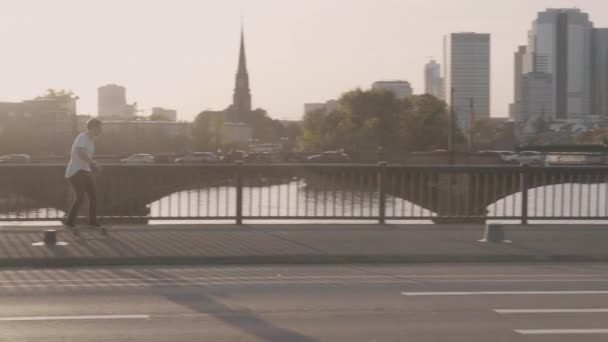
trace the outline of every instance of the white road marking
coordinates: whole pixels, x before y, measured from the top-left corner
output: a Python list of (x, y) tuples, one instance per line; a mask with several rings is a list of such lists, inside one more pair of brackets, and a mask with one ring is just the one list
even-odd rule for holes
[[(0, 280), (0, 284), (7, 284), (28, 283), (32, 282), (39, 283), (58, 283), (97, 282), (115, 282), (150, 281), (225, 281), (241, 280), (244, 281), (275, 280), (325, 280), (356, 280), (361, 279), (365, 280), (370, 279), (392, 279), (404, 281), (408, 281), (407, 277), (379, 276), (252, 276), (230, 277), (206, 277), (202, 276), (198, 277), (181, 277), (162, 277), (156, 278), (152, 277), (112, 278), (85, 278), (63, 279), (22, 279)], [(599, 281), (604, 281), (608, 282), (608, 277), (604, 280), (596, 280)]]
[[(139, 281), (143, 280), (152, 281), (166, 281), (177, 280), (181, 281), (194, 280), (207, 280), (212, 281), (237, 280), (294, 279), (292, 280), (303, 279), (383, 279), (387, 278), (407, 280), (420, 279), (450, 279), (442, 281), (449, 282), (468, 282), (479, 281), (496, 282), (519, 281), (523, 282), (528, 281), (534, 282), (551, 281), (571, 281), (568, 279), (542, 279), (545, 278), (573, 278), (577, 281), (608, 281), (608, 275), (588, 274), (558, 274), (536, 275), (515, 274), (509, 275), (500, 274), (496, 275), (354, 275), (342, 276), (338, 275), (318, 276), (313, 275), (307, 276), (290, 276), (288, 275), (278, 276), (207, 276), (183, 277), (178, 275), (174, 277), (138, 277), (116, 278), (111, 277), (95, 278), (53, 279), (7, 279), (9, 275), (1, 276), (6, 272), (0, 271), (0, 284), (5, 283), (10, 284), (24, 282), (48, 283), (71, 282), (98, 282), (105, 281), (109, 282), (120, 281)], [(16, 272), (10, 276), (17, 278), (20, 274)], [(539, 278), (537, 279), (523, 279), (519, 280), (514, 278)], [(597, 279), (581, 280), (580, 278), (599, 278)], [(458, 280), (458, 278), (471, 278), (465, 279)], [(53, 274), (54, 278), (58, 274)]]
[[(376, 280), (386, 282), (409, 282), (428, 281), (438, 283), (448, 283), (452, 282), (465, 283), (478, 283), (482, 282), (495, 283), (501, 283), (505, 282), (514, 283), (559, 282), (586, 282), (591, 283), (608, 282), (608, 276), (585, 276), (584, 279), (577, 277), (579, 279), (556, 279), (540, 277), (540, 279), (483, 279), (483, 275), (475, 279), (449, 279), (439, 276), (394, 276), (386, 275), (368, 276), (364, 275), (358, 276), (329, 276), (251, 276), (229, 277), (208, 276), (188, 277), (133, 277), (117, 278), (109, 277), (97, 278), (89, 277), (85, 278), (43, 279), (4, 279), (0, 280), (0, 288), (24, 286), (40, 287), (49, 285), (50, 286), (62, 286), (82, 283), (93, 284), (96, 286), (107, 285), (108, 282), (113, 284), (120, 283), (160, 282), (163, 283), (174, 282), (183, 283), (187, 282), (206, 283), (217, 283), (252, 282), (259, 283), (265, 281), (271, 282), (282, 281), (332, 281), (349, 280), (366, 282)], [(555, 278), (562, 277), (569, 277), (566, 275), (551, 275)]]
[(148, 315), (79, 315), (77, 316), (51, 316), (11, 317), (0, 317), (0, 321), (6, 321), (10, 322), (15, 321), (44, 321), (67, 320), (98, 320), (121, 319), (148, 319), (151, 317)]
[(561, 335), (570, 334), (608, 334), (608, 329), (535, 329), (529, 330), (514, 330), (518, 333), (524, 335), (552, 335), (563, 334)]
[(532, 313), (530, 314), (557, 313), (608, 313), (608, 309), (594, 308), (596, 309), (495, 309), (494, 312), (501, 314), (525, 314)]
[(608, 294), (608, 291), (480, 291), (476, 292), (402, 292), (403, 295), (408, 296), (473, 296), (496, 295), (581, 295), (604, 294)]
[[(177, 286), (198, 286), (243, 285), (276, 285), (299, 284), (344, 284), (345, 282), (341, 280), (337, 280), (289, 281), (285, 281), (278, 279), (274, 281), (250, 281), (214, 282), (215, 281), (204, 282), (144, 282), (119, 283), (113, 284), (85, 284), (81, 283), (75, 284), (27, 284), (5, 285), (0, 285), (0, 289), (22, 289), (45, 288), (49, 289), (66, 288), (102, 288), (125, 287), (154, 287)], [(363, 280), (358, 283), (373, 284), (386, 284), (403, 283), (403, 281), (397, 280)]]

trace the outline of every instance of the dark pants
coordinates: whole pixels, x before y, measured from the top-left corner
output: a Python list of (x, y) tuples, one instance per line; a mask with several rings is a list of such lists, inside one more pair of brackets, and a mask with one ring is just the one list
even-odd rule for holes
[(97, 223), (96, 210), (96, 196), (95, 185), (91, 173), (85, 170), (81, 170), (68, 179), (71, 184), (76, 196), (68, 215), (67, 223), (73, 225), (85, 195), (86, 193), (89, 203), (89, 223), (93, 224)]

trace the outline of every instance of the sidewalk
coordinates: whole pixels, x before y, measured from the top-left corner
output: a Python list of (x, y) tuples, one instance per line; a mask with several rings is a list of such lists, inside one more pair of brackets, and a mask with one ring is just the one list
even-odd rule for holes
[(58, 240), (70, 243), (63, 247), (33, 247), (32, 243), (41, 241), (44, 227), (0, 227), (0, 266), (64, 267), (70, 266), (174, 264), (312, 264), (442, 262), (516, 262), (539, 261), (608, 261), (608, 227), (597, 225), (506, 226), (506, 237), (514, 242), (510, 244), (479, 243), (484, 227), (480, 225), (457, 226), (437, 225), (400, 225), (390, 226), (368, 225), (213, 225), (119, 226), (109, 228), (109, 237), (89, 229), (82, 231), (80, 240), (58, 226)]

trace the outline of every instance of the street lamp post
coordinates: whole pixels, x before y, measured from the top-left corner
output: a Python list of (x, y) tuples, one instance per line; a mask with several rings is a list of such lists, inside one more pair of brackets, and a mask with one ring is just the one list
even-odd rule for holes
[(377, 156), (378, 162), (382, 162), (385, 161), (384, 154), (384, 147), (382, 146), (378, 146), (377, 151)]
[(283, 149), (284, 150), (286, 149), (289, 143), (289, 138), (287, 137), (282, 137), (280, 138)]

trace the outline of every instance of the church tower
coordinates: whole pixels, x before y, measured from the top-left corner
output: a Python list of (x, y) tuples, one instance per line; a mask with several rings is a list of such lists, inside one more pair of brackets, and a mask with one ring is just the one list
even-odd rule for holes
[(241, 38), (239, 59), (238, 70), (236, 75), (236, 79), (234, 91), (232, 109), (238, 122), (244, 122), (245, 116), (251, 112), (251, 97), (249, 85), (249, 77), (247, 69), (246, 60), (244, 36), (243, 28), (241, 28)]

